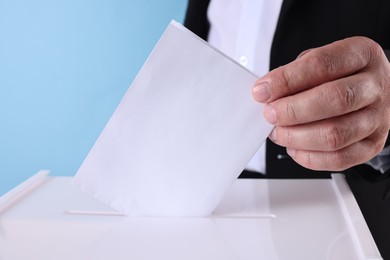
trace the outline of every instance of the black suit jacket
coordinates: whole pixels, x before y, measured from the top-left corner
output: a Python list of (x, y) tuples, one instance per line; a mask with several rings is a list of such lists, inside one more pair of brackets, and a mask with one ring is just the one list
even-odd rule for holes
[[(365, 36), (371, 38), (381, 45), (388, 58), (390, 54), (390, 0), (284, 0), (281, 9), (272, 45), (270, 57), (270, 70), (293, 61), (301, 52), (307, 49), (321, 46), (337, 40), (352, 36)], [(360, 207), (381, 252), (382, 256), (386, 259), (390, 259), (390, 199), (384, 199), (386, 193), (390, 188), (390, 178), (389, 173), (382, 175), (365, 164), (346, 171), (347, 180), (358, 202)], [(267, 178), (320, 178), (329, 177), (328, 172), (315, 172), (301, 167), (288, 157), (284, 148), (277, 146), (268, 140), (267, 145), (266, 163), (267, 167)], [(207, 11), (209, 0), (189, 0), (185, 22), (185, 26), (204, 39), (208, 39), (209, 23), (207, 19)], [(241, 177), (259, 177), (258, 174), (245, 172)]]

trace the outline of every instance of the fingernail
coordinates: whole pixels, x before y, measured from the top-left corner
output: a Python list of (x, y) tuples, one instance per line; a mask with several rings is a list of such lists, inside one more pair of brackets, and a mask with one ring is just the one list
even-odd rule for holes
[(274, 128), (269, 136), (269, 137), (274, 143), (277, 139), (277, 133), (276, 128)]
[(268, 104), (266, 104), (264, 108), (264, 116), (267, 121), (272, 124), (276, 124), (277, 122), (275, 109), (270, 105)]
[(289, 156), (293, 158), (294, 158), (296, 154), (296, 150), (291, 148), (288, 148), (286, 149)]
[(261, 102), (263, 102), (269, 99), (270, 97), (269, 87), (269, 83), (267, 82), (258, 82), (253, 88), (253, 95), (256, 101)]

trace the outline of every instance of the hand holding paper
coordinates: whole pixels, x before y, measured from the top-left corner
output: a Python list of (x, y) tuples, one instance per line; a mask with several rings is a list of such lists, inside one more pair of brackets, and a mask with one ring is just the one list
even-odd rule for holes
[(177, 23), (172, 21), (134, 81), (80, 168), (73, 182), (83, 190), (120, 211), (133, 216), (204, 216), (210, 214), (218, 204), (233, 181), (240, 173), (274, 127), (264, 121), (262, 114), (263, 105), (254, 101), (251, 93), (256, 77), (244, 68), (211, 47), (205, 42)]

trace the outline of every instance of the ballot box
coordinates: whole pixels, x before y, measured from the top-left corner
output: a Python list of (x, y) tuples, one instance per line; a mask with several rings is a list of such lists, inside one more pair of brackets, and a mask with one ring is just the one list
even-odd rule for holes
[(58, 177), (50, 176), (47, 171), (41, 171), (0, 198), (0, 260), (31, 259), (78, 259), (82, 260), (121, 259), (281, 259), (382, 259), (358, 206), (343, 176), (335, 173), (331, 179), (303, 179), (295, 180), (239, 179), (234, 182), (213, 214), (207, 217), (128, 217), (114, 210), (97, 200), (85, 194), (71, 184), (72, 177)]

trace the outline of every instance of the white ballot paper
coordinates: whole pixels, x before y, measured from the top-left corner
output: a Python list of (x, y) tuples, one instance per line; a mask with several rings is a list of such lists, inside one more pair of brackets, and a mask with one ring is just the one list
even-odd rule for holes
[(263, 105), (253, 101), (251, 90), (257, 78), (250, 72), (212, 47), (181, 25), (173, 21), (167, 28), (117, 108), (73, 179), (73, 183), (84, 191), (109, 205), (119, 211), (132, 216), (206, 216), (212, 213), (233, 181), (237, 178), (248, 162), (268, 136), (273, 127), (264, 120), (262, 115)]

